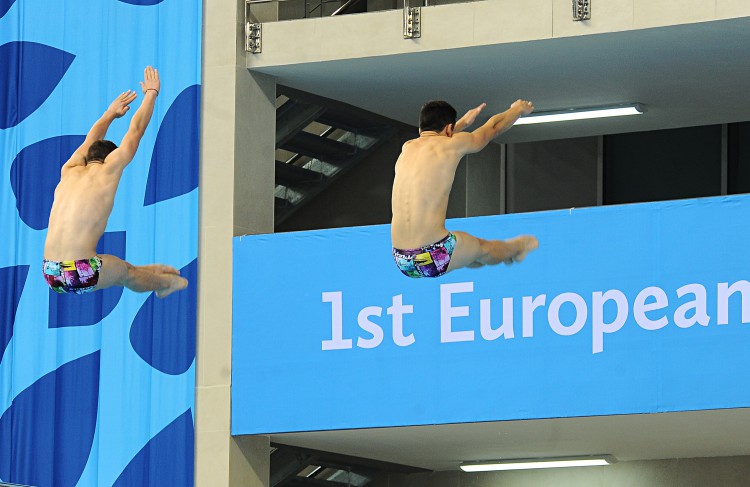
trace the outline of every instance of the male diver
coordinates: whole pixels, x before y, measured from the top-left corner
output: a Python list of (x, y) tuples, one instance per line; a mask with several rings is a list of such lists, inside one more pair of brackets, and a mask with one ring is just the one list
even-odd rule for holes
[(144, 81), (140, 83), (144, 96), (141, 106), (135, 113), (119, 148), (112, 142), (103, 140), (111, 123), (127, 113), (138, 94), (129, 90), (118, 96), (91, 129), (83, 143), (62, 167), (60, 181), (55, 190), (44, 251), (43, 272), (46, 282), (55, 292), (81, 294), (116, 286), (123, 286), (136, 292), (156, 291), (156, 295), (161, 298), (186, 287), (188, 283), (175, 268), (160, 264), (134, 266), (114, 256), (95, 253), (97, 244), (104, 232), (113, 207), (115, 195), (123, 171), (133, 158), (150, 120), (160, 88), (160, 82), (157, 70), (149, 66), (144, 71)]
[(538, 240), (532, 236), (519, 236), (506, 241), (481, 239), (460, 231), (447, 231), (445, 223), (449, 195), (459, 161), (464, 155), (479, 152), (494, 138), (511, 127), (521, 116), (531, 113), (534, 108), (531, 102), (517, 99), (507, 111), (493, 116), (482, 126), (471, 132), (461, 132), (472, 124), (486, 104), (482, 104), (467, 113), (456, 122), (456, 110), (445, 101), (430, 101), (423, 106), (420, 114), (419, 137), (406, 142), (396, 163), (392, 197), (392, 221), (391, 225), (392, 251), (397, 266), (404, 275), (411, 277), (438, 277), (450, 271), (464, 267), (477, 267), (522, 261), (527, 254), (538, 247)]

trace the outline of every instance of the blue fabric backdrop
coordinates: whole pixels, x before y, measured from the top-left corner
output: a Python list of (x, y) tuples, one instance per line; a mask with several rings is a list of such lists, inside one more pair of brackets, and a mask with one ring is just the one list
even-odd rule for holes
[[(193, 424), (197, 271), (198, 165), (202, 3), (197, 0), (0, 0), (0, 311), (0, 480), (38, 486), (185, 486), (193, 484)], [(53, 294), (41, 277), (41, 262), (53, 191), (59, 179), (59, 169), (113, 99), (127, 89), (139, 90), (145, 65), (158, 67), (163, 85), (151, 123), (133, 163), (126, 169), (99, 252), (115, 254), (136, 264), (165, 263), (179, 268), (190, 281), (189, 289), (163, 300), (117, 288), (80, 297)], [(127, 116), (113, 123), (107, 137), (119, 143), (140, 100), (140, 96)]]

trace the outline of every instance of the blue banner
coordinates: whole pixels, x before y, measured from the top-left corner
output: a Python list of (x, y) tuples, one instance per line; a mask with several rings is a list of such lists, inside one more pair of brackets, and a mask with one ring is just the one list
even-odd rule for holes
[[(196, 297), (198, 241), (198, 157), (201, 56), (202, 2), (195, 0), (78, 0), (44, 1), (0, 0), (0, 236), (0, 458), (0, 481), (44, 487), (120, 487), (193, 486)], [(189, 288), (160, 301), (151, 293), (136, 293), (116, 287), (80, 296), (56, 294), (45, 283), (41, 270), (48, 220), (61, 167), (85, 138), (87, 132), (119, 94), (131, 88), (139, 93), (127, 115), (113, 122), (106, 137), (119, 145), (143, 97), (139, 85), (147, 64), (158, 68), (162, 83), (151, 121), (133, 161), (124, 171), (108, 225), (96, 251), (116, 255), (136, 265), (162, 263), (177, 267), (190, 281)]]
[(750, 281), (747, 241), (750, 236), (750, 196), (727, 197), (450, 220), (448, 229), (463, 230), (487, 239), (505, 239), (521, 234), (536, 234), (541, 246), (521, 264), (458, 270), (437, 279), (411, 279), (401, 275), (392, 261), (388, 225), (235, 238), (234, 248), (234, 289), (232, 434), (246, 434), (658, 412), (721, 408), (750, 407)]

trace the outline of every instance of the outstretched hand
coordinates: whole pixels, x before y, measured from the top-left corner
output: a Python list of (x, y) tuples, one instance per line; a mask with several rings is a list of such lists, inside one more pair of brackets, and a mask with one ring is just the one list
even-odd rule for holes
[(140, 83), (141, 87), (143, 91), (144, 95), (150, 90), (154, 90), (158, 96), (160, 89), (160, 81), (158, 73), (158, 70), (148, 65), (144, 70), (144, 81)]
[(483, 103), (475, 108), (471, 109), (455, 123), (453, 132), (461, 132), (472, 124), (475, 120), (481, 111), (486, 107), (486, 103)]
[(138, 96), (133, 90), (129, 90), (122, 93), (112, 102), (107, 111), (112, 114), (115, 118), (119, 118), (125, 115), (130, 108), (130, 103)]
[(468, 110), (462, 119), (465, 123), (467, 127), (473, 124), (480, 112), (486, 107), (486, 103), (483, 103), (478, 106), (472, 109)]

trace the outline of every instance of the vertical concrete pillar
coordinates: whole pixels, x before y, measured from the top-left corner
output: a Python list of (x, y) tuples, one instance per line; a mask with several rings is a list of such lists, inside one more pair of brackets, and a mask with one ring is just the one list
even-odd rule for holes
[(274, 231), (275, 148), (275, 116), (276, 83), (272, 77), (249, 72), (244, 66), (244, 56), (242, 66), (238, 66), (236, 76), (235, 118), (234, 189), (234, 235), (269, 233)]
[(501, 183), (501, 153), (503, 149), (499, 144), (489, 144), (484, 150), (475, 154), (471, 154), (466, 157), (466, 182), (467, 186), (466, 195), (466, 216), (475, 216), (496, 215), (502, 213), (502, 201), (505, 197), (505, 189)]
[(275, 83), (272, 78), (252, 75), (245, 68), (244, 35), (244, 0), (212, 0), (204, 2), (200, 193), (200, 231), (195, 427), (195, 486), (200, 487), (242, 486), (267, 487), (269, 476), (269, 439), (265, 437), (234, 439), (230, 434), (231, 343), (232, 325), (232, 284), (230, 279), (232, 268), (232, 237), (237, 234), (273, 232), (273, 216), (275, 101)]
[(447, 218), (456, 218), (474, 216), (496, 215), (503, 212), (503, 203), (505, 196), (505, 189), (503, 183), (501, 161), (502, 146), (495, 144), (490, 144), (479, 153), (466, 155), (461, 161), (456, 171), (447, 211)]
[(467, 175), (467, 157), (464, 157), (458, 164), (454, 177), (454, 181), (450, 193), (446, 214), (446, 218), (461, 218), (467, 216), (466, 209)]

